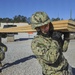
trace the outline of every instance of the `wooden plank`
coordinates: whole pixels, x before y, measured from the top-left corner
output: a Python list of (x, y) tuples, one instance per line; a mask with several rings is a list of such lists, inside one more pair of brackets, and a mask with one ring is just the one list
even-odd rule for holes
[[(63, 20), (59, 21), (54, 21), (50, 24), (53, 25), (53, 29), (56, 30), (58, 30), (64, 32), (75, 32), (75, 21), (67, 20)], [(36, 30), (33, 30), (31, 27), (31, 25), (26, 25), (28, 26), (22, 26), (16, 27), (6, 28), (0, 29), (0, 33), (10, 33), (23, 32), (21, 33), (26, 32), (36, 32)]]
[(62, 24), (66, 24), (70, 21), (68, 20), (61, 20), (57, 21), (53, 21), (52, 23), (53, 25)]

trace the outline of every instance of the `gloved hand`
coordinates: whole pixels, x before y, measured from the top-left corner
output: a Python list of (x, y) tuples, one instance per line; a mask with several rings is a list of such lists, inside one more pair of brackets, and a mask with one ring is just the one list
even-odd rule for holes
[(62, 33), (58, 31), (54, 31), (52, 35), (52, 39), (58, 41), (59, 41), (62, 35)]
[(70, 32), (66, 32), (62, 33), (64, 34), (64, 40), (69, 40), (70, 38)]
[(54, 31), (52, 35), (52, 39), (57, 41), (60, 46), (61, 49), (63, 45), (62, 34), (62, 33), (58, 31)]

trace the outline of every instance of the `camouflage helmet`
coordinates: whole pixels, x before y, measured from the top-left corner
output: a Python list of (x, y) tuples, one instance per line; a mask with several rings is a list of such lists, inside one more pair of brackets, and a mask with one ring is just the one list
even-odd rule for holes
[(50, 23), (50, 19), (46, 13), (44, 12), (37, 12), (32, 15), (30, 20), (32, 28), (35, 29), (37, 27), (43, 26), (44, 25)]

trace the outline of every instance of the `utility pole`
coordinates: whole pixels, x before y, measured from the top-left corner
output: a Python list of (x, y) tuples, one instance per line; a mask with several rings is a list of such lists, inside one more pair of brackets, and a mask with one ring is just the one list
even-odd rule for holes
[(59, 11), (58, 13), (58, 19), (59, 17)]
[(72, 8), (70, 11), (70, 19), (72, 19)]

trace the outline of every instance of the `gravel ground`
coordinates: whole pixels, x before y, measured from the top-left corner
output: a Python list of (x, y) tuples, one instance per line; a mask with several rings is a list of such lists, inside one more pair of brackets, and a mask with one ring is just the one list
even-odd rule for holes
[[(34, 55), (32, 52), (31, 48), (30, 44), (31, 46), (31, 41), (33, 40), (29, 39), (31, 40), (19, 41), (14, 42), (10, 42), (4, 43), (7, 45), (8, 49), (8, 51), (7, 51), (5, 56), (6, 56), (4, 60), (2, 61), (3, 65), (3, 67), (2, 74), (5, 75), (42, 75), (41, 71), (42, 73), (42, 70), (40, 64), (39, 64)], [(68, 51), (65, 53), (64, 54), (69, 63), (73, 70), (74, 75), (75, 73), (75, 58), (74, 60), (75, 56), (75, 40), (71, 40), (69, 46)]]

